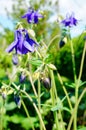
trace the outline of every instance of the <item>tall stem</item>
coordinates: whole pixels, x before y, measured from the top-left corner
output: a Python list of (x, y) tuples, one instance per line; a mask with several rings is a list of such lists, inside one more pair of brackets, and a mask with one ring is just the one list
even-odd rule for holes
[[(55, 91), (56, 91), (56, 85), (55, 85), (55, 80), (54, 79), (53, 71), (52, 70), (50, 70), (51, 79), (52, 81), (51, 81), (51, 90), (50, 90), (50, 93), (51, 93), (52, 105), (54, 107), (56, 104), (55, 103), (56, 102), (57, 94), (55, 95)], [(54, 118), (55, 118), (56, 128), (57, 128), (57, 130), (59, 130), (60, 129), (59, 126), (61, 126), (59, 125), (58, 116), (57, 116), (57, 111), (54, 111)], [(56, 93), (57, 93), (57, 92)]]
[(73, 112), (72, 116), (71, 116), (67, 130), (70, 130), (71, 128), (72, 123), (75, 115), (76, 113), (76, 109), (77, 109), (80, 102), (83, 96), (86, 92), (86, 88), (85, 88), (79, 97), (79, 99), (78, 99), (74, 109)]
[(72, 109), (72, 105), (70, 99), (68, 95), (68, 93), (64, 85), (61, 77), (59, 73), (57, 71), (57, 75), (61, 85), (66, 96), (69, 106), (72, 112), (73, 107)]
[(77, 79), (76, 75), (76, 71), (75, 62), (74, 50), (72, 40), (70, 40), (71, 47), (71, 51), (72, 61), (73, 68), (74, 80), (76, 84), (76, 79)]
[(46, 130), (42, 117), (39, 111), (39, 110), (36, 105), (33, 101), (31, 97), (30, 97), (28, 93), (22, 90), (20, 91), (27, 96), (27, 97), (32, 103), (37, 113), (42, 125), (43, 129), (44, 130)]
[[(40, 114), (41, 112), (41, 104), (40, 106), (41, 101), (40, 97), (41, 93), (40, 82), (39, 78), (38, 81), (38, 107)], [(42, 125), (40, 120), (40, 130), (42, 130)]]
[(21, 100), (21, 102), (25, 111), (28, 118), (29, 120), (30, 118), (31, 127), (32, 125), (32, 130), (36, 130), (35, 129), (32, 123), (31, 118), (29, 114), (26, 106), (23, 100)]
[[(27, 97), (30, 101), (35, 109), (41, 122), (43, 129), (44, 130), (46, 130), (45, 125), (43, 121), (42, 117), (39, 111), (39, 110), (36, 105), (33, 101), (33, 100), (26, 91), (22, 90), (20, 90), (21, 93), (27, 96)], [(18, 90), (18, 88), (13, 82), (14, 87)]]
[[(74, 50), (72, 40), (70, 40), (71, 48), (72, 61), (73, 69), (74, 79), (75, 85), (76, 83), (76, 72), (75, 61)], [(76, 111), (74, 119), (74, 130), (77, 130), (77, 111)], [(78, 92), (77, 88), (75, 88), (75, 98), (77, 103), (78, 94), (77, 96)]]

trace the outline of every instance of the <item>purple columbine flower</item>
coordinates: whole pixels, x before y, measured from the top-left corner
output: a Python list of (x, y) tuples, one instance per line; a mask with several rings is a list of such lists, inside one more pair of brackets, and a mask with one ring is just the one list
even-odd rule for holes
[(30, 38), (27, 30), (25, 29), (19, 29), (15, 31), (15, 38), (14, 42), (12, 42), (10, 46), (6, 49), (6, 53), (7, 52), (11, 53), (9, 52), (13, 51), (14, 48), (15, 50), (17, 55), (18, 54), (25, 54), (29, 52), (34, 52), (34, 44), (38, 45), (34, 40)]
[(22, 18), (26, 18), (28, 23), (30, 24), (31, 23), (37, 24), (39, 20), (39, 18), (43, 18), (43, 15), (38, 12), (38, 10), (34, 11), (36, 10), (30, 9), (29, 8), (28, 12), (23, 15)]
[(74, 16), (73, 12), (71, 15), (66, 15), (66, 19), (62, 20), (61, 22), (65, 27), (69, 26), (68, 27), (76, 26), (78, 21)]

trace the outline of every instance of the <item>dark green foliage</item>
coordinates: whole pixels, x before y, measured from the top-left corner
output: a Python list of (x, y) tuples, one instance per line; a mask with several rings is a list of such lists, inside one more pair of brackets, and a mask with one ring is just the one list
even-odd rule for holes
[[(70, 79), (73, 79), (73, 71), (72, 62), (71, 53), (71, 49), (70, 42), (68, 42), (64, 45), (65, 46), (60, 49), (59, 50), (57, 53), (55, 61), (55, 64), (58, 70), (61, 75), (65, 76)], [(86, 34), (86, 33), (85, 33), (81, 34), (81, 35), (77, 37), (72, 39), (72, 41), (74, 49), (75, 61), (76, 67), (76, 71), (77, 77), (78, 77), (80, 66), (82, 55), (83, 50), (85, 42), (84, 38)], [(85, 74), (86, 66), (86, 57), (84, 61), (85, 62), (84, 65), (83, 69), (82, 80), (86, 80), (86, 72)]]

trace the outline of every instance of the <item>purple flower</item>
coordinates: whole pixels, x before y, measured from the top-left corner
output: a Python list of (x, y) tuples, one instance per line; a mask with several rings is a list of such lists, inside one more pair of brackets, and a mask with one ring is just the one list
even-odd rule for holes
[(38, 10), (34, 11), (36, 10), (30, 9), (29, 8), (28, 12), (23, 15), (22, 18), (26, 18), (28, 23), (32, 23), (37, 24), (39, 19), (39, 18), (43, 18), (43, 15), (38, 12)]
[(25, 54), (29, 52), (34, 52), (34, 44), (38, 45), (34, 40), (30, 38), (27, 30), (25, 29), (19, 29), (15, 31), (15, 38), (14, 42), (12, 42), (10, 46), (6, 49), (6, 53), (7, 52), (11, 53), (9, 52), (13, 51), (14, 48), (15, 50), (17, 55), (18, 54)]
[(71, 15), (66, 15), (66, 19), (62, 20), (61, 22), (65, 27), (69, 26), (68, 27), (76, 26), (78, 21), (74, 16), (73, 12)]
[(20, 108), (21, 104), (21, 100), (19, 95), (14, 95), (14, 100), (17, 106)]

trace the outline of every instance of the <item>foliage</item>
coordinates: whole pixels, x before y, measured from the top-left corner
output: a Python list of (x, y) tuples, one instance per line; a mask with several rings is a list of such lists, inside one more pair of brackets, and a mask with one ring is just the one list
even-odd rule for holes
[[(18, 22), (17, 26), (14, 29), (21, 33), (16, 33), (16, 39), (14, 40), (14, 33), (6, 28), (0, 38), (2, 45), (0, 49), (0, 118), (0, 129), (12, 130), (16, 129), (21, 130), (70, 130), (82, 130), (86, 129), (85, 127), (86, 123), (86, 91), (85, 84), (86, 86), (85, 61), (85, 48), (86, 40), (85, 38), (86, 34), (85, 30), (81, 35), (74, 38), (71, 38), (69, 30), (64, 28), (62, 29), (60, 25), (55, 21), (51, 22), (50, 18), (53, 19), (54, 12), (56, 13), (58, 10), (57, 5), (58, 7), (58, 1), (52, 2), (51, 0), (47, 1), (43, 0), (33, 1), (30, 0), (28, 1), (31, 7), (36, 10), (38, 9), (43, 10), (42, 14), (44, 17), (43, 19), (39, 19), (39, 23), (37, 25), (29, 24), (23, 19), (20, 17), (24, 14), (28, 7), (26, 1), (17, 0), (19, 1), (14, 1), (13, 10), (12, 14), (7, 15), (12, 18), (14, 25)], [(12, 52), (8, 54), (4, 50), (14, 41), (16, 42), (17, 38), (17, 46), (20, 42), (20, 45), (13, 48), (16, 50), (20, 49), (22, 52), (22, 48), (24, 49), (24, 41), (28, 43), (32, 48), (32, 44), (28, 41), (31, 39), (39, 44), (38, 46), (34, 46), (34, 52), (30, 51), (26, 54), (19, 54), (13, 50), (11, 50)], [(69, 19), (70, 24), (75, 26), (76, 25), (74, 21), (78, 19), (73, 19), (72, 15), (73, 22), (70, 21), (71, 17)], [(14, 65), (13, 58), (14, 54), (17, 56), (17, 61)], [(30, 39), (26, 41), (26, 35), (29, 35)], [(27, 28), (28, 32), (24, 33), (24, 28)], [(60, 46), (61, 41), (63, 41), (64, 45)], [(23, 37), (23, 41), (21, 42), (22, 37)], [(19, 34), (22, 34), (20, 38)], [(23, 45), (21, 49), (21, 44)]]

